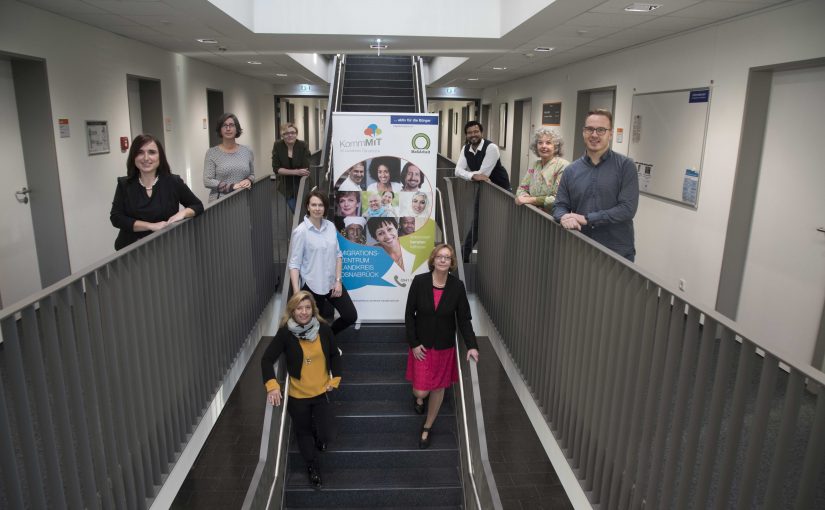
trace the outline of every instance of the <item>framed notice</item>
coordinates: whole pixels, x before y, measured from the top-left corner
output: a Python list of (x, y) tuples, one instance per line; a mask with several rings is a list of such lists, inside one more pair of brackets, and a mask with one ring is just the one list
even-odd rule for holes
[(91, 155), (110, 153), (108, 126), (108, 121), (86, 121), (87, 146), (88, 154)]
[(553, 126), (560, 126), (561, 112), (561, 102), (556, 102), (552, 103), (543, 103), (542, 108), (542, 125)]

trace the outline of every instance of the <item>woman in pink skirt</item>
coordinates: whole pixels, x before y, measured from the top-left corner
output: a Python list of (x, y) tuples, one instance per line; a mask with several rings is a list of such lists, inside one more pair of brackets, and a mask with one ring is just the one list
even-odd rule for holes
[(419, 414), (424, 414), (425, 400), (428, 401), (426, 419), (423, 424), (419, 438), (419, 447), (423, 449), (429, 446), (432, 436), (432, 427), (444, 398), (444, 390), (458, 380), (455, 342), (456, 324), (460, 330), (468, 350), (467, 359), (478, 361), (477, 341), (471, 323), (471, 314), (464, 284), (460, 279), (449, 273), (456, 269), (457, 261), (453, 248), (446, 244), (439, 244), (433, 250), (428, 261), (430, 272), (417, 275), (410, 286), (405, 313), (406, 335), (409, 348), (406, 378), (412, 382), (415, 411)]

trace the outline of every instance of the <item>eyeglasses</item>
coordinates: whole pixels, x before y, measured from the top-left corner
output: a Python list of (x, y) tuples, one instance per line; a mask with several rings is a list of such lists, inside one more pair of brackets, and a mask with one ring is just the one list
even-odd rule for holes
[(452, 257), (450, 256), (439, 255), (435, 257), (435, 259), (441, 261), (448, 262), (452, 260)]
[(222, 128), (227, 129), (234, 128), (237, 126), (233, 123), (222, 124)]
[(609, 130), (608, 128), (600, 127), (596, 128), (588, 126), (583, 127), (583, 132), (588, 135), (592, 135), (594, 133), (599, 134), (597, 135), (602, 136), (606, 134)]
[(297, 136), (297, 132), (295, 131), (288, 131), (283, 133), (283, 136)]

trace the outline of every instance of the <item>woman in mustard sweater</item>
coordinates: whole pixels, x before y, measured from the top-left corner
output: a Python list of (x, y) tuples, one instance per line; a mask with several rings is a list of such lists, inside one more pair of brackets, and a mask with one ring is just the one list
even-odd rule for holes
[(338, 363), (340, 355), (331, 329), (320, 316), (312, 295), (306, 291), (299, 291), (289, 299), (278, 330), (264, 353), (261, 363), (263, 379), (267, 392), (267, 402), (272, 405), (279, 406), (283, 398), (279, 384), (275, 377), (273, 364), (285, 353), (289, 384), (287, 410), (292, 420), (300, 452), (306, 463), (310, 482), (316, 489), (322, 486), (316, 450), (325, 451), (328, 437), (330, 410), (327, 393), (338, 387), (340, 383)]

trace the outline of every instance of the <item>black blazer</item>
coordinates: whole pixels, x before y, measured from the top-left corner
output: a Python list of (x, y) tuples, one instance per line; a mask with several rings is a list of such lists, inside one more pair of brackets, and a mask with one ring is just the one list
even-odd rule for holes
[[(291, 163), (288, 157), (288, 149), (284, 140), (276, 140), (273, 145), (272, 154), (272, 158), (273, 172), (277, 175), (278, 183), (278, 191), (285, 197), (296, 197), (300, 181), (300, 176), (283, 175), (277, 174), (279, 168), (297, 169), (302, 168), (310, 168), (310, 153), (307, 144), (301, 140), (296, 140), (293, 147), (293, 157)], [(308, 181), (308, 189), (311, 189), (311, 181)]]
[(416, 275), (410, 286), (405, 313), (406, 336), (411, 349), (419, 345), (440, 350), (448, 349), (453, 346), (457, 325), (468, 349), (477, 349), (477, 343), (471, 322), (472, 317), (464, 284), (459, 278), (449, 274), (438, 308), (435, 309), (433, 297), (432, 272)]
[[(278, 330), (275, 337), (265, 337), (261, 339), (271, 338), (270, 343), (263, 355), (261, 365), (264, 385), (268, 381), (276, 378), (273, 366), (283, 352), (285, 354), (287, 371), (290, 377), (300, 380), (303, 363), (303, 351), (297, 338), (284, 326)], [(334, 336), (330, 327), (326, 323), (321, 323), (319, 334), (323, 353), (326, 360), (328, 370), (332, 372), (333, 377), (340, 376), (339, 363), (341, 353), (336, 345)]]

